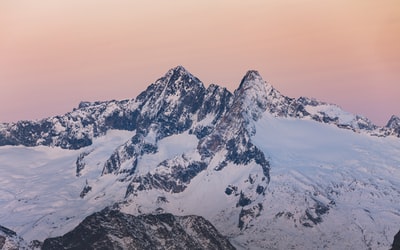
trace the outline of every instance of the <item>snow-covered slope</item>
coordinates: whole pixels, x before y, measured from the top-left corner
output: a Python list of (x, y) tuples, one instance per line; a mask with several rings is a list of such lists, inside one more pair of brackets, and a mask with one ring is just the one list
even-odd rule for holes
[[(265, 231), (269, 237), (266, 242), (259, 236), (254, 238), (255, 242), (262, 242), (259, 246), (275, 246), (280, 249), (287, 249), (291, 247), (308, 249), (317, 247), (332, 249), (385, 249), (389, 248), (393, 235), (398, 231), (400, 218), (400, 141), (395, 137), (379, 138), (340, 129), (334, 126), (304, 120), (276, 118), (267, 113), (256, 124), (257, 133), (252, 140), (268, 155), (271, 162), (271, 180), (265, 200), (266, 212), (259, 222), (263, 226), (256, 229)], [(255, 236), (250, 229), (248, 237)]]
[(297, 99), (286, 97), (260, 77), (257, 71), (249, 71), (233, 94), (215, 84), (205, 88), (202, 82), (179, 65), (152, 84), (135, 99), (120, 101), (81, 103), (77, 109), (68, 114), (37, 121), (28, 121), (0, 125), (0, 204), (0, 225), (11, 229), (28, 241), (60, 236), (73, 229), (86, 217), (109, 206), (116, 210), (135, 215), (151, 213), (171, 213), (177, 215), (200, 215), (208, 220), (238, 248), (263, 249), (388, 249), (394, 236), (400, 227), (400, 145), (398, 120), (394, 115), (386, 127), (378, 127), (363, 117), (346, 112), (334, 105), (303, 97)]
[[(78, 151), (40, 146), (30, 148), (22, 146), (5, 146), (0, 149), (0, 203), (2, 208), (0, 212), (0, 219), (1, 225), (11, 228), (28, 241), (36, 239), (40, 240), (61, 234), (73, 228), (88, 215), (114, 203), (117, 199), (123, 199), (125, 191), (123, 185), (118, 185), (117, 176), (106, 176), (99, 180), (104, 162), (117, 146), (123, 143), (133, 133), (125, 131), (109, 131), (105, 136), (98, 138), (92, 146)], [(92, 152), (86, 160), (87, 164), (80, 177), (76, 177), (76, 160), (81, 153), (86, 151)], [(89, 185), (96, 184), (90, 193), (97, 193), (93, 199), (82, 199), (80, 195), (87, 182)]]

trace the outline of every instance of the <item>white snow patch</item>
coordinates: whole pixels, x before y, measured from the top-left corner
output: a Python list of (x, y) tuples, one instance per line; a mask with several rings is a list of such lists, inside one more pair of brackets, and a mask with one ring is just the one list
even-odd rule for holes
[[(137, 174), (140, 175), (145, 174), (153, 170), (164, 160), (173, 158), (180, 155), (185, 152), (189, 152), (195, 150), (198, 144), (198, 140), (195, 135), (190, 134), (186, 131), (185, 133), (174, 135), (164, 138), (158, 142), (158, 151), (154, 154), (146, 154), (139, 158), (137, 169)], [(150, 134), (148, 137), (152, 137)]]
[(352, 124), (352, 122), (356, 120), (356, 116), (348, 112), (343, 111), (341, 108), (335, 105), (331, 104), (324, 104), (322, 105), (314, 106), (310, 105), (306, 105), (305, 107), (306, 111), (312, 114), (323, 113), (324, 113), (330, 117), (338, 117), (340, 125), (341, 124)]

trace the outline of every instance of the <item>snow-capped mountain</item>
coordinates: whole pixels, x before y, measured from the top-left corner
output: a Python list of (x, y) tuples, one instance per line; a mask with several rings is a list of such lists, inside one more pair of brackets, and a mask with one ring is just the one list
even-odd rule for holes
[(295, 99), (283, 95), (270, 84), (264, 81), (257, 71), (248, 71), (234, 93), (216, 85), (204, 86), (202, 82), (179, 65), (152, 84), (135, 99), (120, 101), (96, 102), (82, 102), (78, 108), (67, 114), (36, 121), (25, 121), (0, 125), (0, 185), (0, 203), (3, 208), (0, 212), (0, 224), (15, 231), (27, 241), (44, 239), (62, 235), (73, 229), (88, 216), (109, 206), (130, 215), (171, 213), (178, 216), (198, 215), (208, 220), (239, 249), (287, 249), (291, 248), (320, 249), (388, 249), (400, 227), (400, 120), (394, 115), (385, 127), (376, 126), (366, 118), (346, 112), (336, 105), (304, 97)]

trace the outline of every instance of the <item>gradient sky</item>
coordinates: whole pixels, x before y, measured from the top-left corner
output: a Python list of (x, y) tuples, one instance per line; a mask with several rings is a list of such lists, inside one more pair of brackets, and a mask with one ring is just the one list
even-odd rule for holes
[(246, 0), (170, 0), (63, 0), (0, 0), (0, 122), (7, 122), (25, 119), (38, 119), (70, 111), (82, 100), (90, 101), (133, 98), (173, 66), (182, 65), (207, 85), (214, 83), (224, 86), (233, 91), (239, 84), (242, 77), (248, 69), (257, 69), (264, 78), (284, 94), (293, 97), (306, 96), (337, 104), (348, 111), (366, 116), (379, 125), (384, 125), (392, 114), (400, 115), (400, 1), (396, 0)]

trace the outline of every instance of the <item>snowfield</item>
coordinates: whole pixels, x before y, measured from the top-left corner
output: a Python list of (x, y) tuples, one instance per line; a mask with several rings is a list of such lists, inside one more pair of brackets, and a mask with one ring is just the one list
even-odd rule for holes
[[(400, 228), (400, 140), (395, 137), (380, 138), (337, 128), (336, 126), (323, 124), (312, 121), (272, 117), (266, 113), (256, 124), (257, 132), (252, 141), (268, 156), (271, 162), (271, 180), (265, 201), (266, 209), (259, 223), (263, 227), (255, 226), (255, 232), (244, 235), (246, 239), (253, 238), (254, 242), (263, 242), (259, 246), (267, 245), (285, 250), (289, 247), (309, 249), (314, 246), (331, 249), (389, 249), (394, 236)], [(329, 211), (321, 216), (322, 222), (310, 228), (300, 225), (305, 208), (312, 207), (316, 202), (329, 206)], [(267, 237), (260, 237), (256, 230), (262, 230)]]
[[(275, 117), (266, 113), (255, 123), (256, 133), (252, 138), (253, 143), (264, 151), (271, 164), (271, 180), (262, 203), (263, 209), (258, 217), (251, 221), (246, 230), (239, 230), (237, 215), (242, 208), (236, 206), (236, 199), (224, 193), (227, 186), (233, 184), (240, 190), (246, 188), (247, 177), (261, 175), (258, 167), (252, 164), (244, 166), (230, 164), (221, 171), (213, 170), (218, 163), (218, 155), (207, 169), (196, 176), (184, 192), (175, 194), (157, 190), (142, 191), (135, 197), (130, 197), (120, 210), (133, 214), (162, 211), (179, 215), (194, 214), (203, 216), (209, 220), (239, 248), (280, 249), (297, 248), (311, 249), (317, 246), (329, 249), (369, 249), (388, 249), (399, 228), (400, 216), (400, 139), (393, 137), (375, 137), (308, 120)], [(113, 150), (130, 138), (134, 133), (123, 131), (109, 131), (106, 136), (97, 138), (92, 146), (77, 150), (68, 150), (40, 146), (31, 148), (20, 146), (5, 146), (0, 148), (0, 169), (2, 174), (0, 178), (0, 221), (2, 225), (12, 229), (28, 241), (35, 239), (42, 240), (48, 237), (61, 235), (72, 229), (87, 216), (105, 207), (124, 200), (126, 184), (118, 180), (118, 176), (112, 174), (101, 176), (104, 163)], [(185, 133), (168, 137), (158, 142), (158, 153), (147, 154), (139, 159), (137, 173), (142, 174), (153, 171), (155, 166), (162, 161), (183, 154), (196, 158), (197, 139), (192, 135)], [(80, 176), (76, 176), (76, 158), (83, 152), (90, 152)], [(79, 195), (86, 183), (93, 188), (83, 199)], [(319, 215), (315, 212), (319, 204), (328, 208), (327, 212)], [(307, 217), (307, 213), (317, 221), (316, 225)]]
[[(0, 223), (16, 232), (26, 240), (43, 240), (50, 236), (57, 236), (71, 230), (84, 218), (108, 205), (112, 205), (117, 200), (123, 198), (124, 193), (117, 195), (123, 188), (112, 189), (120, 184), (116, 181), (116, 176), (111, 175), (98, 179), (102, 171), (104, 162), (114, 149), (131, 136), (132, 132), (120, 131), (109, 131), (106, 136), (98, 138), (92, 146), (78, 150), (69, 150), (40, 146), (36, 147), (12, 146), (6, 146), (0, 147), (0, 170), (1, 174), (0, 181)], [(93, 151), (91, 157), (93, 161), (85, 168), (84, 173), (81, 177), (76, 177), (76, 167), (75, 163), (78, 156), (82, 151)], [(80, 194), (87, 180), (91, 185), (92, 181), (98, 183), (93, 191), (96, 195), (92, 200), (85, 200), (80, 198)]]

